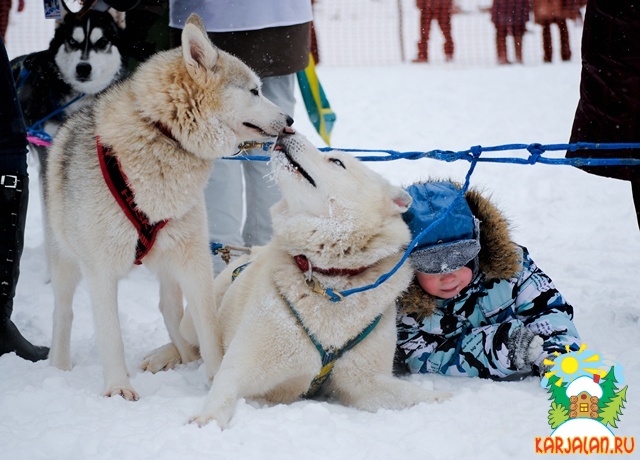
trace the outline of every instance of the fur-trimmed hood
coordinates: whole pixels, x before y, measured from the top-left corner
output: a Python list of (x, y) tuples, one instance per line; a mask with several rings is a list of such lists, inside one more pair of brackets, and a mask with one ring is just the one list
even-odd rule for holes
[[(476, 188), (471, 188), (466, 192), (465, 197), (473, 214), (480, 222), (480, 240), (481, 248), (478, 256), (479, 262), (479, 275), (487, 279), (509, 279), (514, 277), (521, 268), (521, 253), (517, 245), (510, 238), (510, 224), (500, 210)], [(427, 293), (422, 289), (414, 278), (411, 284), (405, 292), (398, 300), (398, 305), (400, 313), (415, 313), (422, 318), (431, 314), (436, 304), (436, 298)], [(427, 182), (440, 182), (440, 180), (430, 180)], [(461, 188), (460, 184), (455, 183), (456, 187)]]

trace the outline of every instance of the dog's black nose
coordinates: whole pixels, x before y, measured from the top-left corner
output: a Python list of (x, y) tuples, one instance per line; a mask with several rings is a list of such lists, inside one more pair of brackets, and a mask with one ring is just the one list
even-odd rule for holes
[(89, 77), (91, 73), (92, 69), (92, 68), (91, 64), (84, 62), (77, 64), (76, 71), (76, 73), (79, 78), (85, 79)]
[(286, 120), (287, 126), (291, 126), (294, 122), (293, 118), (289, 116), (288, 115)]

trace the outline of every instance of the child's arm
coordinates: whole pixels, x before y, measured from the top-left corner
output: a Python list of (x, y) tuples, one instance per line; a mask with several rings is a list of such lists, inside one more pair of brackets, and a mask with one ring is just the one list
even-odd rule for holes
[[(508, 320), (502, 323), (473, 328), (454, 322), (453, 318), (436, 311), (430, 316), (419, 322), (409, 315), (401, 316), (398, 322), (398, 360), (404, 364), (411, 373), (439, 373), (444, 375), (489, 378), (493, 379), (520, 378), (531, 374), (530, 362), (541, 354), (541, 340), (527, 331), (522, 322), (517, 319)], [(536, 350), (533, 357), (529, 350)]]
[(573, 307), (568, 304), (547, 275), (539, 269), (530, 257), (527, 250), (523, 247), (523, 260), (524, 270), (518, 283), (515, 307), (515, 313), (528, 329), (543, 339), (543, 353), (534, 362), (535, 366), (541, 369), (543, 359), (554, 352), (566, 353), (567, 346), (573, 350), (577, 350), (581, 343), (577, 330), (573, 322)]

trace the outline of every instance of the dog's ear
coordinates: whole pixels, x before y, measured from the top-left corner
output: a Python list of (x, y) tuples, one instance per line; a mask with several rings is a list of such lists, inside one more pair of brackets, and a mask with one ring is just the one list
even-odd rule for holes
[(201, 19), (197, 14), (191, 14), (188, 19), (183, 30), (181, 38), (183, 59), (188, 72), (193, 79), (198, 83), (202, 84), (206, 81), (207, 77), (213, 69), (217, 61), (219, 53), (217, 48), (211, 42), (208, 38)]
[(186, 22), (186, 24), (192, 24), (199, 28), (202, 33), (202, 34), (206, 36), (207, 34), (206, 28), (200, 16), (194, 13), (192, 13), (188, 18)]
[(391, 186), (390, 190), (392, 203), (394, 208), (397, 212), (402, 213), (406, 212), (410, 207), (412, 202), (412, 198), (410, 194), (400, 187), (395, 186)]

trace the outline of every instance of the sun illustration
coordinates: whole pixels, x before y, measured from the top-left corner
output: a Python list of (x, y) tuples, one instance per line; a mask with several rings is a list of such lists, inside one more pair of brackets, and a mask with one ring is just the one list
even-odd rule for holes
[(566, 348), (567, 354), (561, 354), (555, 351), (554, 354), (557, 358), (553, 360), (547, 358), (542, 362), (547, 366), (551, 366), (550, 370), (545, 374), (545, 379), (548, 379), (555, 375), (559, 378), (555, 384), (560, 387), (565, 379), (567, 384), (579, 377), (584, 376), (593, 377), (594, 373), (602, 377), (607, 374), (607, 370), (602, 368), (604, 364), (598, 354), (594, 352), (587, 351), (587, 346), (583, 343), (578, 351), (572, 352), (567, 344)]

